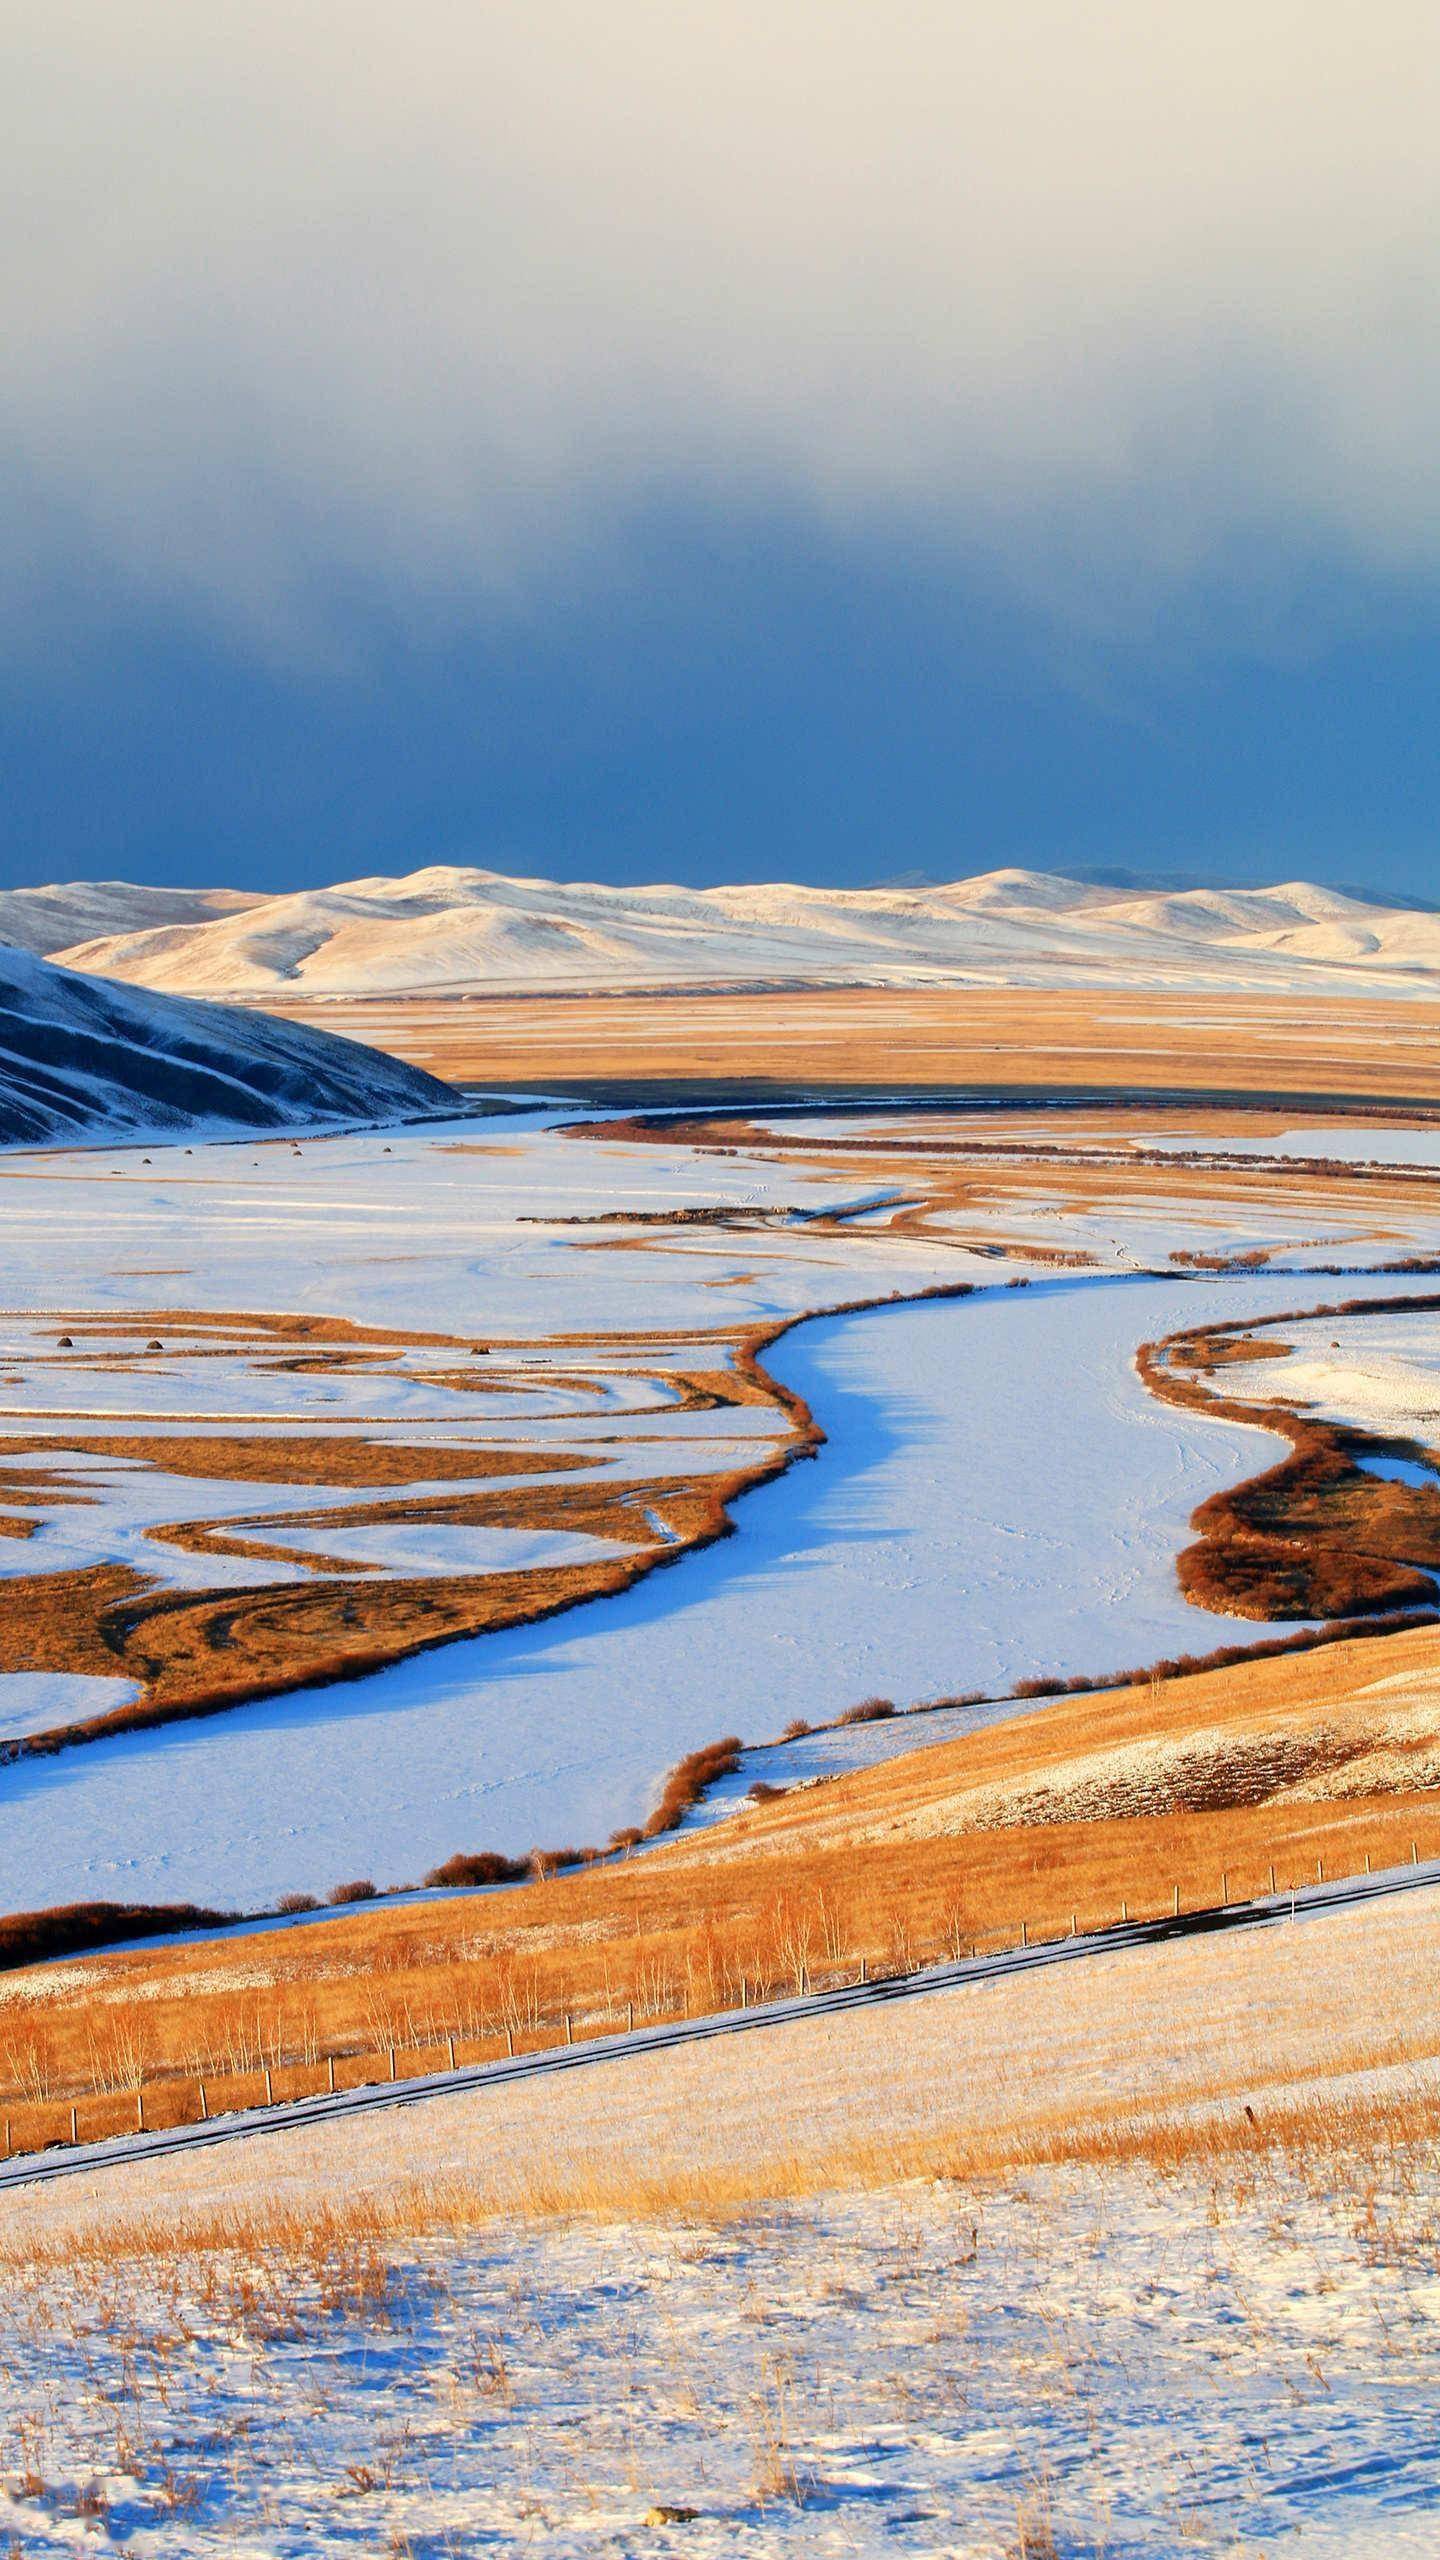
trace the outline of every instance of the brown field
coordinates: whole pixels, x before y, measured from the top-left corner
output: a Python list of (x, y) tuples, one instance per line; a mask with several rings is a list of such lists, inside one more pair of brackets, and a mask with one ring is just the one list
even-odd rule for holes
[(341, 1918), (169, 1948), (142, 1948), (10, 1975), (0, 2005), (0, 2092), (16, 2147), (67, 2136), (69, 2103), (83, 2103), (82, 2136), (133, 2124), (140, 2086), (153, 2124), (194, 2115), (203, 2073), (212, 2108), (255, 2101), (268, 2067), (276, 2096), (322, 2087), (332, 2057), (339, 2083), (436, 2068), (454, 2047), (467, 2060), (586, 2035), (641, 2020), (723, 2007), (868, 1970), (905, 1970), (938, 1956), (1166, 1914), (1347, 1873), (1440, 1855), (1440, 1631), (1428, 1627), (1082, 1697), (783, 1796), (650, 1852), (487, 1895), (355, 1908)]
[(501, 1087), (599, 1091), (716, 1086), (764, 1089), (1074, 1089), (1285, 1096), (1313, 1108), (1324, 1100), (1440, 1104), (1440, 1017), (1434, 1004), (1127, 992), (987, 989), (807, 989), (768, 993), (689, 993), (591, 997), (365, 1000), (273, 1008), (401, 1055), (447, 1078)]

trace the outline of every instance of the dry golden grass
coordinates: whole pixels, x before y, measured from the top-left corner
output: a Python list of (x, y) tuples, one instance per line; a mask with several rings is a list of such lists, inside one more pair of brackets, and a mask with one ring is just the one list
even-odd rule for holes
[(1433, 2147), (1440, 2124), (1440, 1910), (1430, 1894), (1266, 1932), (1174, 1942), (922, 2000), (799, 2020), (736, 2037), (608, 2062), (595, 2070), (434, 2100), (405, 2116), (403, 2142), (383, 2112), (269, 2134), (262, 2143), (184, 2154), (6, 2198), (0, 2273), (46, 2250), (112, 2257), (180, 2248), (323, 2247), (556, 2214), (724, 2216), (756, 2202), (919, 2177), (979, 2181), (1053, 2163), (1255, 2174), (1271, 2162), (1350, 2195), (1358, 2215), (1377, 2177), (1393, 2177), (1408, 2146), (1433, 2204)]
[(898, 1060), (906, 1087), (1235, 1092), (1280, 1097), (1440, 1102), (1440, 1048), (1431, 1004), (1098, 990), (813, 990), (783, 992), (442, 1000), (420, 998), (273, 1007), (293, 1019), (315, 1021), (452, 1078), (503, 1088), (669, 1087), (895, 1089)]
[[(16, 2143), (64, 2131), (69, 2099), (144, 2081), (156, 2104), (196, 2113), (195, 2076), (226, 2077), (295, 2068), (316, 2088), (332, 2055), (342, 2078), (384, 2076), (393, 2044), (399, 2071), (429, 2071), (447, 2062), (449, 2037), (464, 2061), (550, 2043), (649, 2019), (706, 2011), (868, 1971), (904, 1971), (941, 1955), (1082, 1931), (1232, 1900), (1329, 1877), (1440, 1855), (1440, 1631), (1423, 1629), (1080, 1698), (781, 1797), (649, 1853), (486, 1896), (357, 1909), (340, 1919), (175, 1948), (152, 1947), (13, 1977), (0, 2009), (0, 2092), (8, 2094)], [(131, 2121), (122, 2100), (85, 2129)], [(50, 2112), (20, 2121), (18, 2108), (43, 2102)]]

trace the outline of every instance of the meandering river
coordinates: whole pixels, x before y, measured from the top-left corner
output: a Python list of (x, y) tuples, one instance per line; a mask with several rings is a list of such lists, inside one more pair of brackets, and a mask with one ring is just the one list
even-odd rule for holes
[(1278, 1455), (1274, 1436), (1159, 1405), (1134, 1374), (1135, 1345), (1185, 1324), (1396, 1291), (1394, 1276), (1329, 1282), (1311, 1275), (1194, 1281), (1073, 1277), (988, 1294), (813, 1320), (778, 1345), (771, 1365), (806, 1397), (829, 1436), (824, 1450), (737, 1506), (736, 1535), (566, 1618), (458, 1643), (357, 1681), (101, 1743), (0, 1771), (0, 1908), (30, 1908), (92, 1896), (262, 1904), (290, 1887), (322, 1893), (345, 1877), (411, 1882), (453, 1850), (591, 1842), (644, 1815), (663, 1771), (685, 1752), (726, 1732), (764, 1741), (797, 1715), (819, 1722), (871, 1692), (907, 1703), (949, 1692), (1002, 1689), (1046, 1671), (1099, 1673), (1264, 1632), (1185, 1605), (1172, 1566), (1195, 1504)]

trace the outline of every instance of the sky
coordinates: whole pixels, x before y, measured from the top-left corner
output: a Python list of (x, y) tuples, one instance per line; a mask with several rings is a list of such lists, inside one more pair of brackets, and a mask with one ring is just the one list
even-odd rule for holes
[(1306, 876), (1440, 899), (1440, 504), (1440, 18), (1411, 1), (886, 0), (406, 0), (9, 0), (0, 50), (0, 883), (103, 876), (284, 888), (449, 860), (572, 878), (869, 882), (1022, 863), (1240, 881)]

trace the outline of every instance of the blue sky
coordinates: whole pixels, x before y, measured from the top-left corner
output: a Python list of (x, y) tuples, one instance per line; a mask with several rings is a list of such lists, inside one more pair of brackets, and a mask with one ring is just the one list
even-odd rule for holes
[(864, 8), (848, 0), (527, 7), (294, 0), (284, 9), (22, 0), (13, 20), (3, 322), (0, 882), (111, 875), (280, 888), (451, 859), (571, 877), (871, 881), (1019, 863), (1257, 880), (1302, 875), (1438, 898), (1440, 575), (1436, 22), (1420, 9), (1220, 0), (1202, 18), (1125, 0)]

